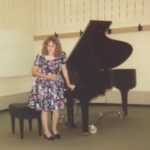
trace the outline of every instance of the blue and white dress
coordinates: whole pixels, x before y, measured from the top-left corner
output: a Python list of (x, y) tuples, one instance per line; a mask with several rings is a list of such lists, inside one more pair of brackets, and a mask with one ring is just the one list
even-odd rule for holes
[(46, 59), (44, 55), (40, 54), (37, 55), (35, 60), (34, 65), (39, 67), (41, 72), (42, 73), (46, 74), (53, 73), (57, 74), (58, 77), (57, 80), (49, 80), (41, 77), (37, 77), (31, 91), (29, 98), (28, 106), (31, 108), (33, 108), (40, 111), (48, 111), (59, 110), (64, 108), (64, 100), (65, 84), (62, 73), (61, 66), (63, 64), (65, 64), (66, 58), (65, 52), (64, 54), (63, 52), (60, 56), (55, 58), (56, 59), (50, 60)]

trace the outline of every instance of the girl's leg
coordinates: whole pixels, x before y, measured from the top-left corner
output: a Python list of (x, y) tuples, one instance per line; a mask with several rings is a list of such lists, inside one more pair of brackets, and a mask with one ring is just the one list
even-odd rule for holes
[(48, 127), (48, 113), (50, 112), (42, 111), (41, 116), (42, 124), (44, 131), (44, 135), (47, 135), (45, 136), (50, 137), (51, 135), (51, 134)]
[(58, 134), (57, 126), (59, 118), (60, 112), (59, 110), (53, 110), (52, 117), (52, 130), (54, 134)]

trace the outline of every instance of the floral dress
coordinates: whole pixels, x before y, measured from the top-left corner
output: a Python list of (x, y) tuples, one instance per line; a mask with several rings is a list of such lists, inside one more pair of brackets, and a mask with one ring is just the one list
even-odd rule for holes
[(31, 92), (29, 98), (28, 106), (31, 108), (33, 108), (40, 111), (46, 111), (59, 110), (64, 108), (64, 101), (65, 83), (62, 75), (61, 66), (63, 64), (65, 64), (66, 57), (64, 52), (60, 56), (55, 58), (56, 59), (50, 60), (46, 59), (44, 55), (38, 54), (34, 63), (34, 65), (39, 67), (41, 72), (41, 73), (48, 74), (53, 73), (57, 74), (57, 79), (55, 80), (49, 80), (45, 78), (39, 77), (37, 77), (34, 84), (33, 84)]

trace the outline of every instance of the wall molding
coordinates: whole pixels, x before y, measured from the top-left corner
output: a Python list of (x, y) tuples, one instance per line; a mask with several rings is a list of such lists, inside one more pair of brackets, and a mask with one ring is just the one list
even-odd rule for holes
[(4, 79), (17, 78), (32, 77), (32, 75), (17, 75), (15, 76), (8, 76), (0, 77), (0, 81), (2, 79)]
[[(124, 27), (108, 29), (107, 33), (110, 34), (126, 33), (134, 32), (149, 31), (150, 31), (150, 25), (143, 25), (143, 26), (139, 24), (138, 26)], [(74, 32), (64, 33), (57, 33), (55, 32), (54, 34), (40, 35), (35, 35), (34, 37), (34, 41), (43, 40), (47, 38), (47, 37), (51, 35), (55, 35), (59, 37), (60, 38), (71, 38), (78, 37), (80, 36), (82, 31), (78, 32)]]

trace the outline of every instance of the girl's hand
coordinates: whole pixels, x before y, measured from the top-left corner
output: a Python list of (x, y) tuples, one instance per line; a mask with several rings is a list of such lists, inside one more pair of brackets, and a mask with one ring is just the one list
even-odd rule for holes
[(58, 77), (56, 74), (52, 73), (51, 73), (49, 74), (48, 75), (48, 79), (51, 80), (57, 80), (57, 76)]
[(73, 91), (75, 89), (75, 85), (73, 84), (69, 84), (67, 85), (70, 90)]

